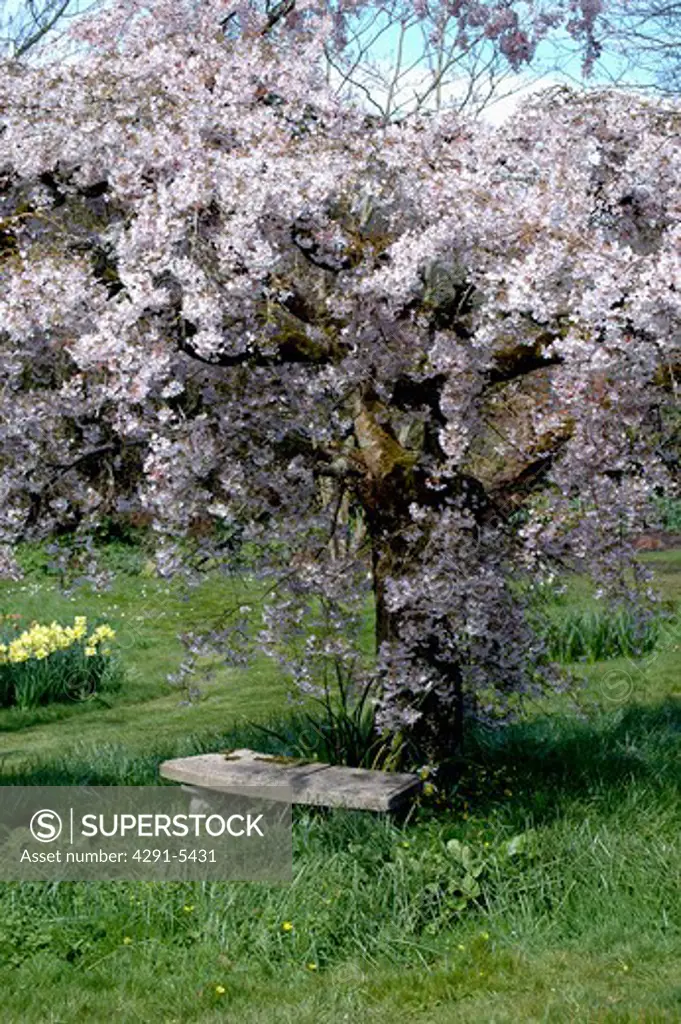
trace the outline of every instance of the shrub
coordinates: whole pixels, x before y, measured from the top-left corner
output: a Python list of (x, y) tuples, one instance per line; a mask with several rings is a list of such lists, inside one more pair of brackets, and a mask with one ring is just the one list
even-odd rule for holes
[(666, 496), (656, 499), (655, 504), (661, 520), (662, 529), (671, 533), (681, 533), (681, 499)]
[(598, 609), (594, 610), (565, 610), (559, 617), (546, 619), (542, 630), (546, 640), (550, 657), (562, 663), (569, 663), (582, 661), (591, 662), (621, 657), (641, 657), (654, 649), (659, 638), (661, 617), (642, 616), (634, 610), (621, 609), (614, 613)]
[(114, 630), (106, 624), (99, 625), (88, 634), (87, 618), (81, 616), (75, 618), (73, 626), (62, 626), (55, 622), (45, 626), (34, 621), (28, 630), (18, 633), (15, 619), (8, 616), (0, 626), (0, 707), (16, 706), (24, 710), (55, 701), (80, 701), (99, 693), (116, 690), (122, 685), (122, 668), (109, 647), (109, 642), (115, 638)]

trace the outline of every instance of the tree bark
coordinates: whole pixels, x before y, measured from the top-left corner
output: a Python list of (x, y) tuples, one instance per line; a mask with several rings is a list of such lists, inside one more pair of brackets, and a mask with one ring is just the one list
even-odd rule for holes
[[(412, 693), (405, 684), (404, 703), (420, 714), (419, 718), (403, 737), (419, 759), (443, 760), (460, 752), (463, 736), (464, 702), (461, 667), (456, 660), (444, 655), (435, 631), (424, 623), (414, 652), (413, 634), (421, 628), (418, 610), (411, 616), (403, 609), (396, 613), (390, 611), (387, 600), (388, 579), (418, 579), (434, 522), (448, 498), (465, 491), (478, 511), (482, 508), (479, 485), (466, 479), (438, 479), (438, 488), (433, 488), (433, 458), (423, 459), (423, 451), (410, 450), (400, 445), (388, 423), (382, 420), (383, 410), (379, 403), (366, 396), (355, 419), (355, 436), (365, 469), (358, 488), (371, 546), (372, 579), (375, 608), (375, 642), (378, 655), (383, 645), (399, 644), (409, 631), (412, 652), (430, 675), (442, 682), (424, 693)], [(432, 512), (421, 524), (422, 529), (416, 537), (412, 536), (414, 524), (410, 509), (413, 504)]]

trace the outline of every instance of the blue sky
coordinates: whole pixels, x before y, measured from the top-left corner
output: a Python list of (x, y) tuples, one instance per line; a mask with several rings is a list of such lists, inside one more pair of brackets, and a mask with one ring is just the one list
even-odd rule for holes
[[(605, 85), (624, 85), (644, 88), (652, 84), (651, 76), (631, 66), (626, 58), (618, 55), (612, 46), (606, 49), (593, 74), (588, 79), (582, 75), (582, 52), (578, 43), (564, 31), (554, 34), (540, 45), (532, 65), (516, 73), (507, 67), (494, 101), (486, 106), (485, 115), (492, 120), (500, 120), (516, 103), (520, 95), (552, 84), (563, 83), (586, 88)], [(374, 57), (386, 70), (395, 64), (396, 55), (400, 52), (404, 68), (415, 65), (423, 50), (421, 30), (417, 27), (410, 28), (402, 38), (399, 26), (394, 25), (384, 31), (373, 50)], [(422, 87), (423, 67), (413, 67), (403, 80), (403, 93), (405, 98)], [(452, 96), (465, 87), (468, 79), (463, 75), (457, 84), (452, 84), (449, 91)], [(374, 22), (370, 13), (362, 19), (367, 26), (371, 22), (375, 35), (382, 22)], [(491, 45), (481, 51), (491, 56)]]

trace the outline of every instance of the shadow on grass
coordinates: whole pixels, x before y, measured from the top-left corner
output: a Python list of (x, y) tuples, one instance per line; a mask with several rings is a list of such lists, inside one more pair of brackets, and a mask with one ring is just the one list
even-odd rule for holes
[[(555, 715), (511, 726), (497, 732), (477, 732), (470, 737), (458, 790), (479, 813), (486, 814), (503, 801), (514, 819), (531, 817), (537, 822), (548, 821), (562, 813), (570, 803), (598, 800), (614, 807), (627, 799), (629, 791), (634, 787), (677, 794), (681, 786), (681, 701), (668, 699), (656, 705), (634, 706), (610, 714), (602, 713), (585, 720)], [(485, 787), (484, 779), (504, 781)]]
[[(452, 803), (443, 814), (457, 813), (463, 798), (477, 815), (501, 814), (515, 824), (548, 822), (565, 813), (569, 806), (594, 801), (615, 811), (634, 787), (654, 793), (668, 792), (676, 801), (681, 784), (681, 701), (668, 700), (656, 706), (637, 706), (583, 720), (557, 715), (518, 724), (495, 733), (479, 731), (471, 735)], [(57, 758), (16, 768), (0, 766), (0, 785), (159, 785), (158, 764), (168, 758), (248, 746), (272, 754), (290, 753), (295, 741), (296, 719), (291, 717), (267, 723), (283, 736), (279, 740), (253, 725), (239, 726), (224, 732), (187, 737), (180, 743), (159, 744), (143, 756), (128, 751), (123, 744), (83, 744)]]

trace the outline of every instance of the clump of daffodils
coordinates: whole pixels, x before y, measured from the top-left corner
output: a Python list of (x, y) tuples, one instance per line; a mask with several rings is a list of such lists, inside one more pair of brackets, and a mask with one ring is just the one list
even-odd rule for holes
[(119, 661), (111, 655), (110, 642), (116, 636), (114, 631), (107, 623), (89, 629), (86, 616), (77, 616), (72, 625), (62, 625), (54, 621), (50, 625), (34, 622), (21, 632), (5, 634), (0, 640), (0, 707), (16, 707), (25, 710), (56, 701), (83, 701), (101, 693), (117, 691), (123, 683), (124, 671)]
[(115, 638), (115, 631), (107, 624), (97, 626), (88, 636), (88, 625), (86, 616), (76, 616), (72, 626), (63, 626), (55, 622), (45, 626), (34, 621), (30, 627), (8, 643), (0, 643), (0, 664), (19, 664), (33, 659), (37, 661), (43, 660), (56, 652), (68, 650), (82, 643), (87, 658), (100, 654), (111, 654), (107, 643)]

